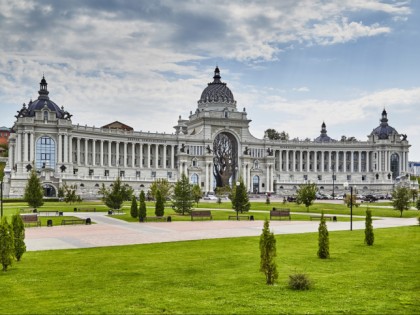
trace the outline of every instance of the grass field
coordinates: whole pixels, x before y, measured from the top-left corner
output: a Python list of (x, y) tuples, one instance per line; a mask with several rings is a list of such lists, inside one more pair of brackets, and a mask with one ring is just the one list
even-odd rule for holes
[[(0, 314), (173, 314), (326, 314), (420, 314), (419, 294), (420, 290), (419, 263), (420, 240), (418, 226), (375, 230), (375, 244), (371, 248), (363, 244), (363, 231), (330, 232), (330, 247), (331, 259), (323, 260), (317, 258), (317, 233), (294, 235), (276, 235), (277, 244), (279, 280), (276, 286), (267, 286), (263, 275), (259, 270), (259, 260), (258, 237), (253, 237), (86, 249), (31, 252), (25, 253), (21, 262), (14, 264), (7, 273), (0, 273), (0, 289), (2, 296), (0, 306)], [(314, 281), (312, 290), (299, 292), (288, 289), (286, 284), (289, 274), (304, 272)]]

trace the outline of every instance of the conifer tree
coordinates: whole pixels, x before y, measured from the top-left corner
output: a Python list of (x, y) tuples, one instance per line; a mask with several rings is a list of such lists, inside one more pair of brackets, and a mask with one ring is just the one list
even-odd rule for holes
[(319, 230), (319, 238), (318, 242), (319, 248), (317, 253), (319, 258), (324, 259), (328, 258), (330, 257), (329, 252), (329, 235), (328, 230), (326, 225), (326, 221), (324, 217), (324, 216), (323, 212), (321, 216), (321, 221), (319, 225), (318, 232)]
[(43, 199), (43, 197), (44, 193), (39, 179), (35, 170), (32, 170), (24, 191), (24, 195), (23, 197), (24, 201), (28, 203), (30, 207), (36, 208), (40, 207), (44, 204)]
[(26, 246), (24, 241), (25, 237), (25, 229), (24, 224), (20, 215), (16, 214), (12, 216), (12, 225), (14, 237), (14, 251), (17, 262), (18, 260), (19, 262), (22, 256), (26, 251)]
[(374, 235), (372, 223), (372, 217), (371, 210), (369, 209), (366, 210), (365, 230), (365, 243), (369, 246), (373, 245), (374, 241)]
[(277, 265), (275, 261), (276, 253), (276, 240), (274, 235), (269, 229), (269, 221), (266, 219), (264, 223), (264, 227), (261, 234), (260, 239), (259, 248), (260, 246), (260, 271), (264, 273), (266, 278), (266, 285), (273, 285), (278, 278)]
[(139, 212), (138, 217), (139, 215), (139, 221), (142, 222), (144, 221), (144, 218), (146, 218), (147, 212), (145, 200), (145, 194), (143, 190), (140, 193), (139, 200), (140, 198)]
[(248, 195), (244, 184), (242, 178), (238, 181), (239, 185), (234, 185), (231, 194), (230, 193), (229, 197), (231, 200), (232, 204), (232, 208), (236, 211), (237, 215), (237, 217), (239, 213), (248, 212), (251, 206), (250, 204)]
[(131, 217), (136, 218), (138, 217), (138, 206), (137, 201), (135, 196), (133, 194), (132, 199), (131, 207), (130, 211)]
[(192, 209), (194, 201), (194, 197), (192, 191), (192, 184), (189, 183), (187, 176), (183, 173), (180, 178), (175, 185), (174, 190), (172, 201), (172, 207), (176, 213), (182, 213), (183, 216), (186, 213), (190, 213)]
[(2, 265), (2, 269), (4, 272), (7, 271), (8, 266), (12, 264), (14, 257), (14, 238), (12, 226), (8, 222), (6, 217), (3, 217), (0, 224), (0, 262)]
[(156, 216), (163, 216), (164, 214), (164, 206), (163, 197), (160, 191), (161, 190), (157, 190), (156, 195), (155, 213)]

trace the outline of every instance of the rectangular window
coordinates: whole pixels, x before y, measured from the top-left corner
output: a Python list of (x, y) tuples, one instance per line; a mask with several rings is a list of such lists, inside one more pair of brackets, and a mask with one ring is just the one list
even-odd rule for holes
[(362, 181), (365, 181), (366, 179), (366, 175), (362, 175)]
[(136, 177), (140, 177), (140, 173), (141, 175), (140, 171), (136, 171)]
[(348, 181), (351, 180), (351, 175), (347, 175), (347, 179)]
[(109, 176), (109, 170), (105, 170), (104, 172), (104, 176)]

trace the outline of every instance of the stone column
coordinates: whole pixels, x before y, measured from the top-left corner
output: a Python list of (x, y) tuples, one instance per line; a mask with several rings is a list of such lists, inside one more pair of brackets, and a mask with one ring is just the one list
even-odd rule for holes
[(14, 163), (13, 159), (14, 153), (14, 146), (13, 144), (9, 144), (9, 151), (8, 162), (10, 169), (13, 169)]
[(29, 136), (30, 158), (29, 158), (31, 163), (34, 162), (35, 162), (35, 153), (34, 155), (35, 151), (34, 138), (34, 133), (30, 133)]
[(369, 161), (370, 163), (369, 158), (369, 151), (366, 151), (366, 157), (365, 162), (366, 168), (366, 172), (370, 172)]
[(85, 166), (89, 165), (88, 164), (88, 139), (84, 138), (85, 148)]
[(123, 147), (123, 165), (125, 169), (127, 166), (127, 142), (124, 141), (123, 144), (124, 144)]
[(103, 167), (104, 165), (104, 140), (101, 139), (100, 142), (100, 166)]
[(323, 173), (325, 170), (325, 164), (324, 166), (325, 160), (325, 154), (324, 156), (325, 152), (323, 151), (321, 151), (321, 172)]
[(142, 168), (143, 168), (143, 144), (140, 144), (139, 149), (139, 167)]
[(73, 136), (69, 136), (69, 154), (68, 159), (69, 157), (69, 163), (72, 164), (74, 163), (73, 158)]
[(132, 161), (131, 166), (133, 168), (135, 168), (136, 153), (135, 148), (136, 150), (136, 143), (132, 142), (131, 144), (132, 154), (132, 159), (131, 163)]
[(108, 167), (111, 167), (112, 165), (112, 141), (108, 140)]
[(350, 158), (351, 158), (350, 165), (351, 165), (350, 168), (351, 173), (355, 172), (354, 171), (354, 151), (351, 151)]
[(81, 159), (80, 161), (81, 151), (81, 140), (78, 136), (77, 141), (77, 146), (76, 150), (77, 150), (76, 154), (77, 160), (77, 165), (81, 165)]
[(166, 169), (167, 168), (166, 164), (167, 154), (166, 150), (167, 152), (167, 145), (163, 145), (163, 169)]
[(251, 167), (248, 163), (247, 166), (247, 170), (248, 186), (248, 191), (251, 191), (252, 189), (251, 184), (252, 186), (251, 182), (252, 184), (251, 173)]
[[(150, 161), (151, 163), (151, 155), (150, 157), (151, 151), (150, 144), (147, 144), (147, 162), (146, 164), (149, 169), (151, 166)], [(182, 169), (182, 164), (181, 166), (181, 171)]]
[(208, 186), (209, 188), (209, 166), (207, 162), (205, 164), (205, 192), (208, 192), (209, 191)]
[(57, 158), (58, 158), (57, 162), (60, 163), (62, 162), (62, 135), (60, 134), (58, 134), (58, 153)]
[(96, 164), (96, 140), (94, 139), (92, 139), (92, 165), (95, 166)]
[(159, 157), (159, 144), (155, 144), (155, 166), (157, 170), (159, 167), (158, 163)]
[(279, 168), (278, 168), (280, 172), (283, 171), (282, 164), (282, 151), (280, 148), (279, 153), (279, 163), (278, 161), (279, 165)]
[(362, 172), (362, 161), (361, 157), (362, 155), (362, 151), (358, 151), (358, 171), (359, 173)]
[(292, 150), (292, 171), (295, 172), (296, 170), (296, 150)]
[(331, 151), (328, 151), (328, 172), (332, 172), (333, 171), (332, 166), (332, 162)]
[(286, 156), (286, 160), (285, 165), (286, 163), (285, 168), (285, 172), (288, 172), (289, 170), (289, 152), (290, 152), (289, 150), (285, 150)]
[(64, 136), (64, 163), (68, 163), (68, 145), (69, 147), (68, 140), (68, 136), (66, 133)]
[(17, 157), (16, 161), (18, 162), (22, 162), (22, 132), (18, 132), (17, 137)]

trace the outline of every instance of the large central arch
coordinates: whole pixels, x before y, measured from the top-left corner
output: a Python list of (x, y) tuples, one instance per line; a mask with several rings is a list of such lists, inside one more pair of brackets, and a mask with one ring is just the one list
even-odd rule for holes
[(233, 135), (226, 132), (222, 132), (216, 136), (213, 143), (214, 161), (213, 172), (216, 182), (216, 187), (223, 187), (229, 185), (230, 179), (234, 180), (236, 177), (237, 168), (238, 164), (238, 145), (237, 141)]

